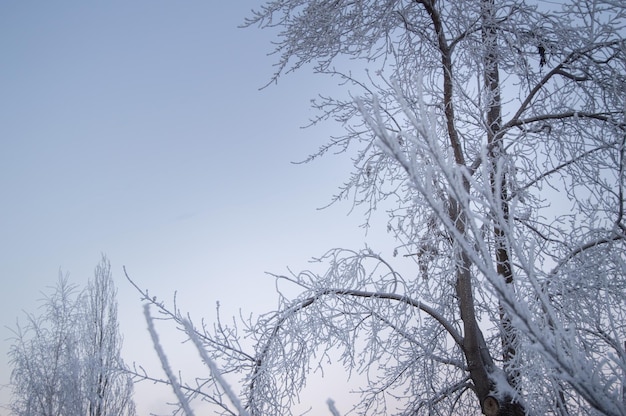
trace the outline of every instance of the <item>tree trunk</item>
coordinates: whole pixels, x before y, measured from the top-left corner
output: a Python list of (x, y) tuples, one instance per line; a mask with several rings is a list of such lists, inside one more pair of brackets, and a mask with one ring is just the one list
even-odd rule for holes
[[(482, 31), (483, 43), (487, 49), (484, 55), (484, 83), (489, 99), (486, 116), (488, 154), (490, 166), (490, 183), (495, 205), (493, 211), (496, 271), (507, 284), (513, 284), (513, 279), (510, 254), (505, 239), (504, 227), (509, 218), (509, 208), (507, 200), (506, 179), (504, 172), (498, 172), (499, 162), (505, 154), (501, 130), (502, 122), (499, 72), (497, 50), (497, 31), (494, 0), (482, 0), (482, 8), (483, 27)], [(510, 318), (500, 305), (500, 319), (502, 330), (501, 338), (504, 367), (509, 383), (514, 387), (519, 377), (518, 372), (508, 368), (515, 354), (516, 335)]]

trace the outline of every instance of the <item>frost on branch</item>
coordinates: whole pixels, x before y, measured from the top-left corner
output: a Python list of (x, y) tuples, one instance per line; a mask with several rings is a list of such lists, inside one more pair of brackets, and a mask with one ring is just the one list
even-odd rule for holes
[(45, 415), (134, 416), (133, 385), (125, 364), (120, 356), (122, 340), (118, 328), (116, 294), (109, 261), (103, 256), (86, 288), (80, 292), (68, 280), (66, 276), (60, 276), (57, 285), (43, 298), (39, 315), (28, 314), (25, 324), (17, 326), (9, 353), (10, 361), (14, 368), (11, 374), (11, 384), (13, 395), (10, 407), (12, 414), (20, 416)]
[[(311, 124), (334, 120), (346, 128), (345, 134), (331, 139), (310, 160), (334, 150), (353, 155), (354, 170), (333, 201), (351, 200), (353, 208), (363, 208), (368, 227), (386, 227), (396, 240), (395, 258), (378, 255), (388, 248), (334, 249), (319, 258), (314, 270), (275, 276), (278, 282), (300, 289), (300, 296), (281, 296), (277, 310), (233, 325), (195, 328), (207, 353), (226, 374), (240, 374), (240, 398), (251, 415), (289, 415), (311, 371), (336, 362), (362, 383), (354, 414), (626, 415), (624, 405), (626, 318), (626, 223), (624, 219), (626, 120), (626, 5), (612, 0), (567, 0), (558, 4), (525, 0), (374, 0), (365, 2), (338, 0), (276, 0), (266, 2), (245, 24), (279, 28), (275, 44), (277, 63), (273, 81), (293, 70), (306, 70), (340, 79), (344, 94), (319, 97), (313, 104), (320, 113)], [(212, 379), (197, 388), (226, 414), (236, 414)], [(389, 215), (387, 224), (380, 225), (372, 214), (381, 208)], [(162, 309), (164, 315), (182, 325), (181, 313)]]

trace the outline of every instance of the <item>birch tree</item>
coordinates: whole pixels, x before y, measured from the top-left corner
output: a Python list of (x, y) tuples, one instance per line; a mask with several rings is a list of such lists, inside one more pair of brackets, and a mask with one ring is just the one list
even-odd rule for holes
[[(323, 366), (339, 352), (339, 362), (350, 372), (366, 376), (354, 414), (625, 415), (626, 266), (624, 206), (624, 148), (626, 137), (626, 4), (612, 0), (566, 0), (556, 3), (526, 0), (273, 0), (256, 10), (245, 25), (277, 29), (275, 82), (291, 71), (309, 71), (338, 78), (346, 92), (334, 97), (319, 97), (313, 104), (320, 114), (312, 124), (332, 119), (346, 127), (345, 135), (331, 138), (310, 160), (333, 151), (354, 153), (354, 171), (335, 197), (364, 207), (366, 224), (377, 209), (388, 210), (387, 228), (398, 242), (393, 257), (375, 249), (332, 249), (317, 260), (324, 268), (275, 276), (280, 285), (291, 284), (303, 292), (297, 297), (282, 296), (279, 309), (238, 326), (194, 327), (208, 353), (225, 372), (242, 374), (241, 397), (251, 415), (288, 415), (312, 368)], [(222, 398), (219, 385), (209, 376), (204, 383), (188, 386), (189, 398), (200, 397), (219, 406), (225, 414), (237, 414)], [(154, 303), (161, 312), (190, 331), (179, 311)]]
[(118, 327), (116, 294), (108, 260), (103, 257), (84, 291), (78, 292), (77, 287), (69, 283), (67, 276), (61, 276), (51, 294), (43, 297), (41, 314), (28, 314), (26, 324), (22, 326), (18, 324), (9, 354), (13, 370), (11, 376), (12, 398), (10, 407), (13, 414), (35, 416), (80, 416), (135, 415), (135, 409), (132, 397), (132, 380), (125, 370), (125, 365), (120, 356), (121, 348), (121, 338)]

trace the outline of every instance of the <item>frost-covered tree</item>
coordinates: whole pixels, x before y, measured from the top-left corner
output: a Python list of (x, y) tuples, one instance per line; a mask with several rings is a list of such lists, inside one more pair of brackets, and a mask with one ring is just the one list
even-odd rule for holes
[(80, 389), (77, 380), (78, 367), (73, 352), (77, 346), (74, 329), (77, 309), (75, 287), (69, 284), (66, 278), (61, 276), (52, 293), (43, 298), (40, 315), (28, 314), (25, 326), (17, 325), (9, 354), (10, 362), (14, 368), (11, 375), (11, 384), (13, 391), (10, 407), (14, 415), (39, 415), (52, 416), (62, 414), (76, 414), (77, 393)]
[[(366, 375), (355, 414), (597, 415), (626, 415), (624, 391), (626, 368), (626, 224), (624, 216), (626, 117), (626, 3), (620, 0), (565, 0), (557, 2), (517, 0), (273, 0), (256, 11), (245, 25), (277, 29), (275, 81), (292, 70), (310, 70), (339, 78), (346, 93), (313, 102), (320, 115), (313, 123), (334, 119), (346, 127), (346, 134), (332, 139), (310, 159), (333, 150), (354, 154), (354, 171), (335, 199), (348, 199), (365, 208), (367, 225), (378, 226), (370, 215), (379, 208), (389, 212), (388, 230), (398, 241), (394, 257), (384, 257), (372, 247), (361, 250), (333, 249), (318, 259), (324, 268), (275, 277), (302, 290), (297, 298), (282, 296), (280, 308), (239, 329), (218, 322), (212, 331), (203, 326), (194, 331), (223, 372), (243, 374), (241, 397), (251, 415), (287, 415), (310, 370), (337, 356), (349, 372)], [(237, 414), (222, 397), (219, 383), (211, 378), (186, 387), (190, 397), (199, 396), (222, 407), (225, 414)], [(185, 317), (156, 305), (189, 332)], [(254, 346), (249, 350), (241, 346), (241, 336)]]
[(86, 415), (92, 416), (134, 415), (135, 411), (132, 395), (133, 389), (132, 380), (126, 371), (126, 367), (121, 357), (122, 339), (119, 330), (117, 315), (117, 292), (112, 278), (110, 262), (104, 256), (100, 263), (96, 266), (93, 279), (90, 280), (80, 299), (80, 309), (78, 327), (81, 342), (79, 353), (82, 360), (83, 375), (82, 379), (85, 402)]
[(51, 294), (43, 297), (40, 314), (28, 314), (24, 326), (18, 324), (9, 354), (13, 370), (11, 376), (11, 385), (13, 392), (10, 407), (13, 415), (46, 416), (129, 416), (135, 414), (132, 379), (125, 370), (125, 365), (120, 356), (121, 348), (121, 336), (118, 329), (116, 292), (112, 278), (109, 261), (103, 256), (87, 286), (82, 292), (78, 293), (76, 286), (70, 285), (66, 276), (61, 276)]

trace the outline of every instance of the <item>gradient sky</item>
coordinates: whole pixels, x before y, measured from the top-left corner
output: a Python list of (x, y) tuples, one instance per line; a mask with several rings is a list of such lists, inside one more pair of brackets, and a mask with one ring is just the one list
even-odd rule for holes
[[(332, 93), (335, 81), (311, 75), (307, 70), (283, 78), (278, 85), (259, 90), (271, 77), (276, 56), (268, 56), (274, 32), (236, 28), (260, 1), (108, 1), (104, 2), (3, 0), (0, 5), (0, 183), (2, 194), (0, 209), (0, 334), (0, 385), (8, 384), (10, 370), (7, 366), (10, 330), (24, 311), (35, 311), (43, 289), (55, 284), (59, 270), (69, 273), (71, 282), (84, 285), (104, 252), (110, 259), (118, 289), (121, 327), (124, 337), (124, 358), (160, 371), (145, 328), (139, 296), (122, 277), (123, 264), (140, 286), (168, 301), (177, 289), (180, 308), (212, 320), (216, 300), (221, 300), (225, 314), (264, 312), (275, 306), (274, 281), (263, 273), (306, 268), (308, 259), (336, 246), (363, 247), (366, 240), (359, 215), (348, 217), (349, 202), (320, 211), (346, 177), (350, 167), (347, 157), (331, 157), (306, 165), (292, 165), (314, 151), (341, 127), (333, 124), (312, 129), (300, 130), (314, 114), (308, 102), (319, 93)], [(138, 415), (161, 410), (165, 397), (148, 385), (137, 386)], [(206, 375), (196, 358), (173, 364)], [(0, 389), (0, 404), (8, 402), (8, 388)], [(172, 335), (174, 349), (179, 341)]]

